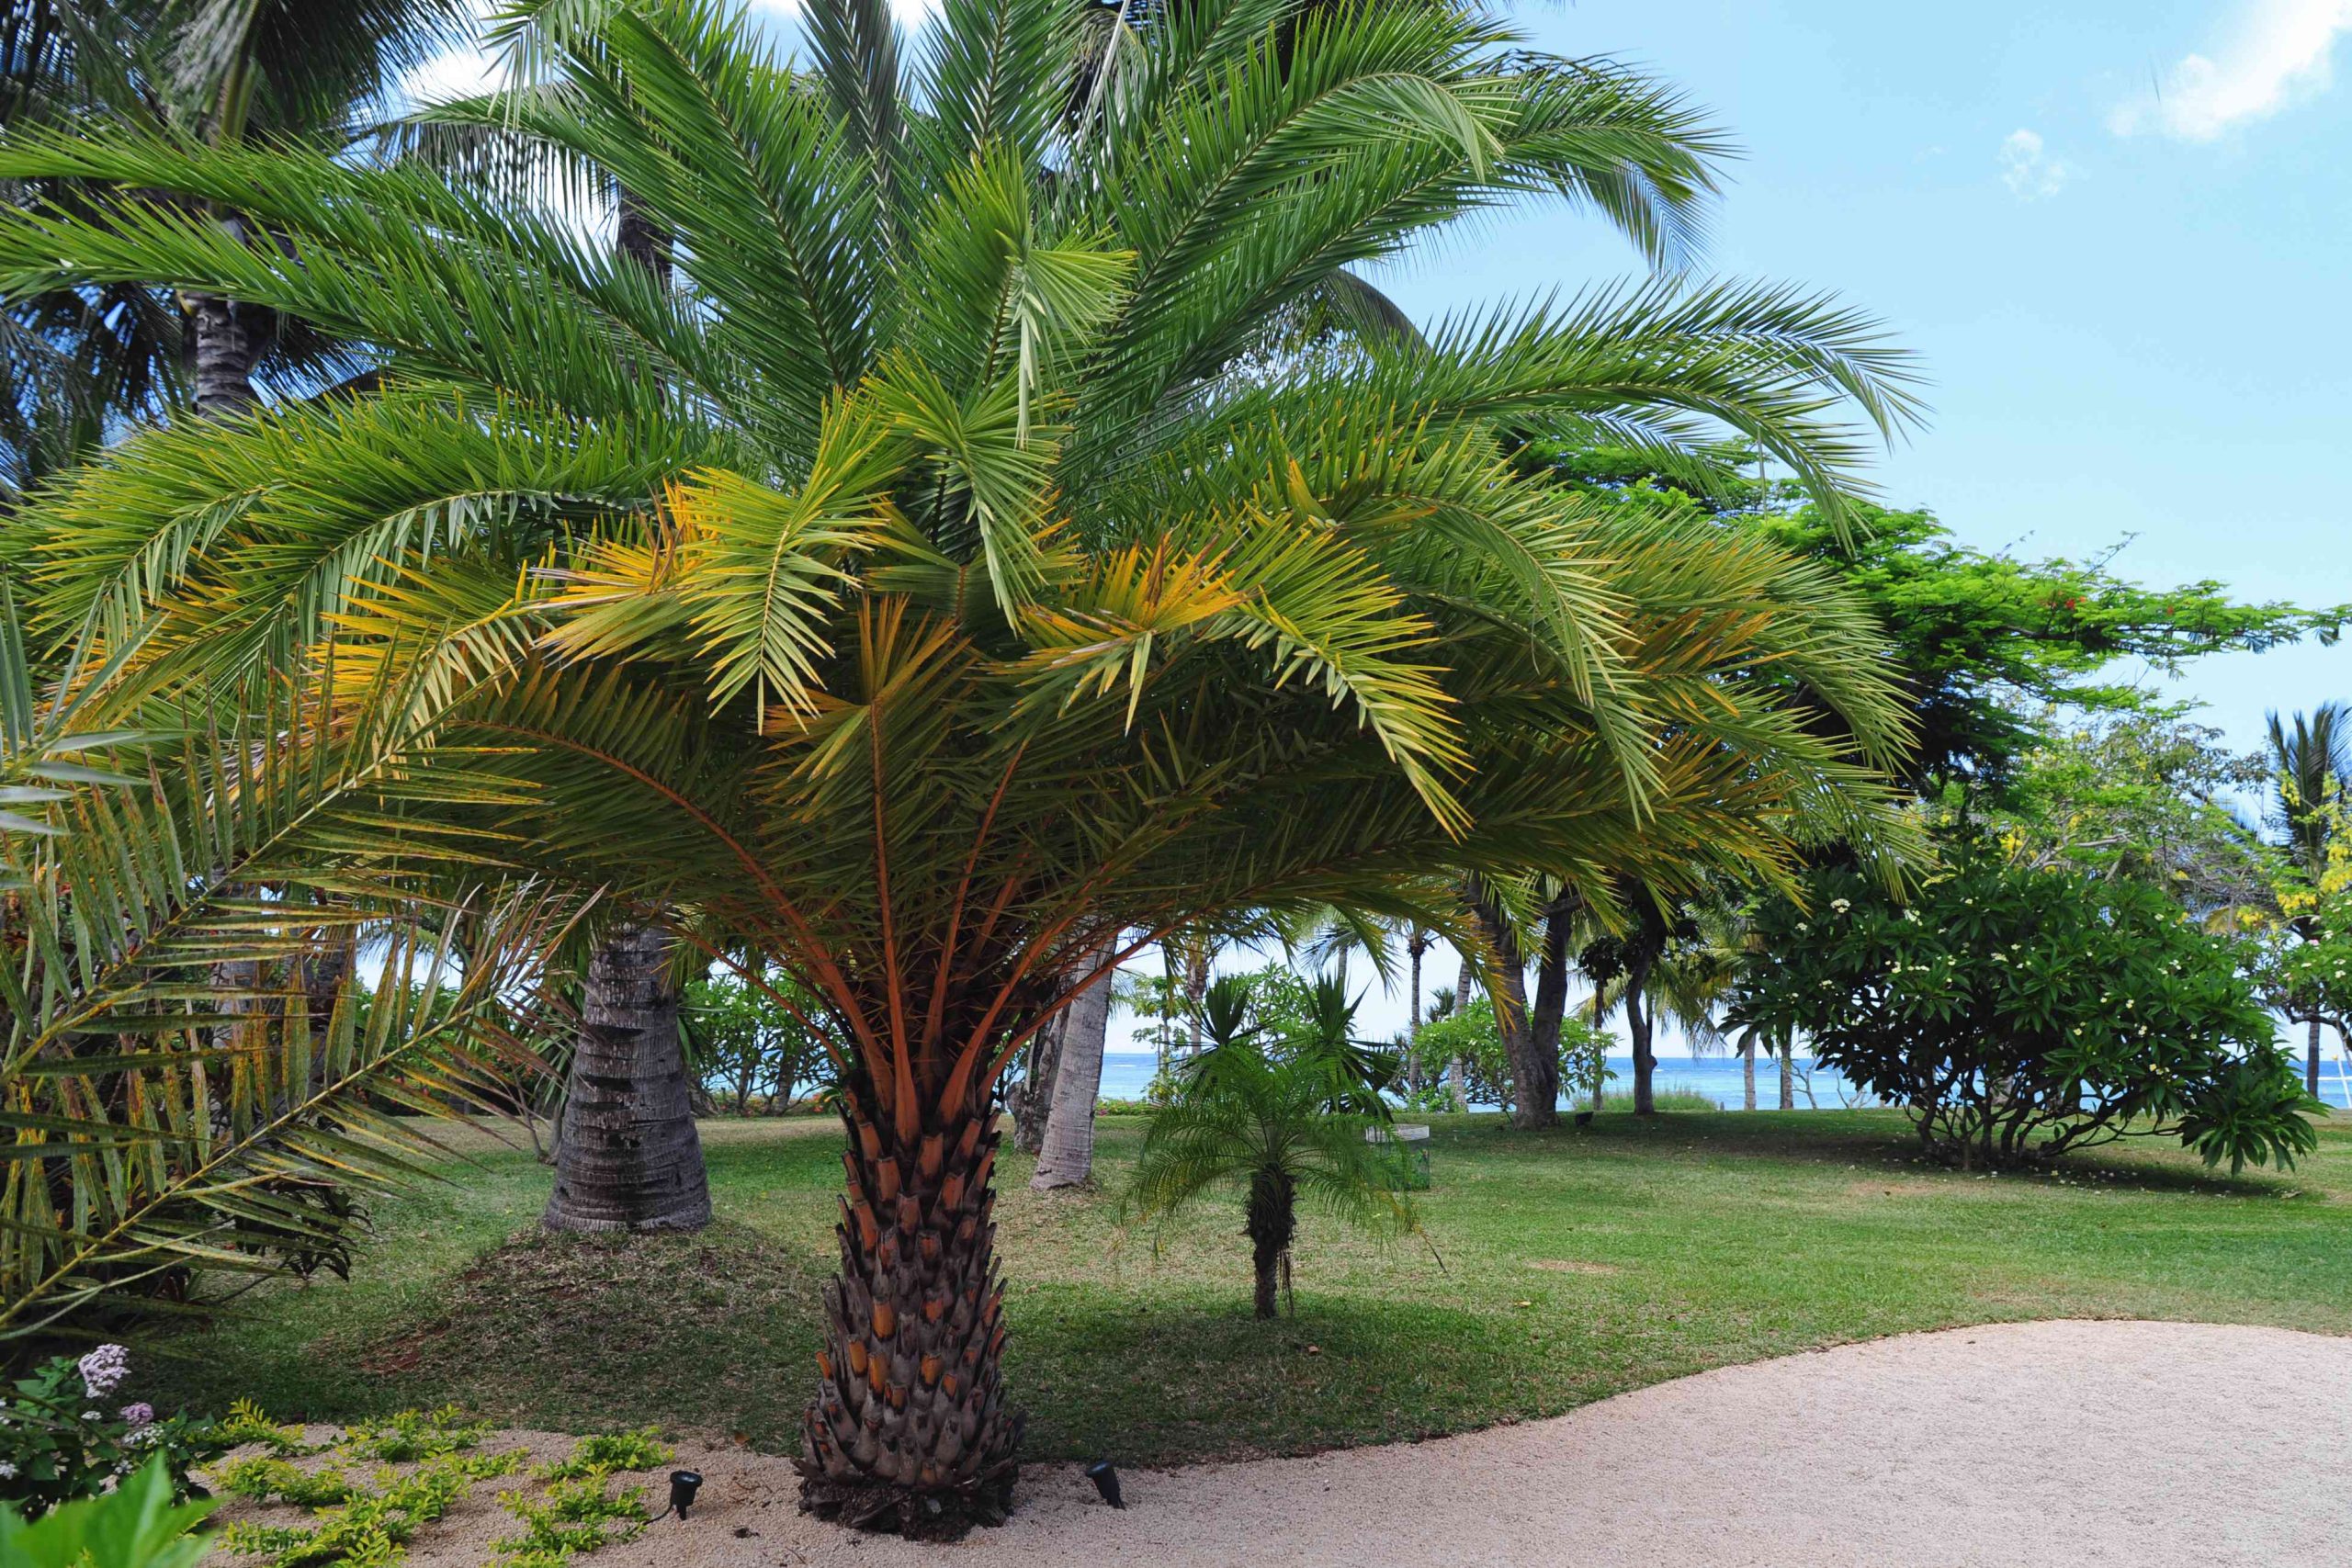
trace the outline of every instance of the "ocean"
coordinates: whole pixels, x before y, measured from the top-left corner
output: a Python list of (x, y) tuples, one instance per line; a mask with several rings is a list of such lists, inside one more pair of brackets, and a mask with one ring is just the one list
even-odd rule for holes
[[(1706, 1096), (1722, 1108), (1735, 1110), (1743, 1107), (1742, 1064), (1736, 1056), (1660, 1056), (1656, 1079), (1657, 1090), (1688, 1089)], [(1104, 1098), (1136, 1100), (1145, 1096), (1156, 1066), (1152, 1053), (1106, 1051), (1101, 1092)], [(1798, 1109), (1836, 1109), (1860, 1102), (1855, 1094), (1832, 1070), (1815, 1067), (1808, 1058), (1798, 1058), (1795, 1100)], [(2352, 1100), (2335, 1057), (2323, 1057), (2320, 1098), (2337, 1109), (2352, 1109)], [(1758, 1108), (1778, 1108), (1777, 1063), (1759, 1058), (1757, 1066)], [(1630, 1095), (1633, 1069), (1631, 1055), (1609, 1057), (1609, 1064), (1618, 1076), (1609, 1086), (1612, 1092)]]

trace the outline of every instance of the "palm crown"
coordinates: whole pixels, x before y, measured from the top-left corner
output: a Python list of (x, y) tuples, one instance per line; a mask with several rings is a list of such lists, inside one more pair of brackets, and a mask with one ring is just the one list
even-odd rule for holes
[[(335, 717), (317, 737), (380, 779), (378, 832), (342, 828), (321, 854), (548, 874), (662, 908), (714, 955), (773, 953), (817, 1000), (854, 1133), (833, 1331), (808, 1427), (812, 1475), (837, 1490), (998, 1495), (1018, 1428), (1001, 1408), (987, 1214), (994, 1079), (1030, 1032), (1107, 963), (1176, 925), (1311, 904), (1415, 919), (1475, 944), (1437, 874), (1771, 877), (1811, 833), (1876, 842), (1899, 830), (1871, 767), (1901, 726), (1867, 613), (1812, 567), (1700, 525), (1588, 504), (1508, 462), (1515, 432), (1608, 436), (1688, 470), (1726, 433), (1773, 453), (1834, 500), (1860, 446), (1844, 411), (1887, 427), (1909, 415), (1901, 364), (1850, 311), (1782, 288), (1657, 282), (1410, 333), (1385, 327), (1347, 265), (1395, 254), (1464, 211), (1532, 190), (1590, 205), (1662, 258), (1690, 234), (1719, 146), (1673, 97), (1620, 69), (1535, 56), (1479, 6), (1204, 0), (1105, 14), (1052, 0), (954, 0), (909, 61), (871, 0), (811, 6), (812, 70), (783, 62), (702, 0), (542, 0), (504, 18), (517, 85), (423, 118), (543, 191), (553, 170), (595, 170), (661, 236), (667, 269), (618, 258), (577, 220), (433, 168), (122, 137), (31, 137), (0, 152), (0, 174), (119, 182), (103, 211), (0, 216), (0, 278), (12, 292), (122, 277), (200, 288), (293, 314), (381, 355), (380, 384), (224, 423), (153, 434), (54, 494), (6, 537), (47, 624), (117, 658), (122, 703), (280, 679), (328, 692)], [(142, 193), (161, 188), (232, 205), (278, 243), (251, 246)]]

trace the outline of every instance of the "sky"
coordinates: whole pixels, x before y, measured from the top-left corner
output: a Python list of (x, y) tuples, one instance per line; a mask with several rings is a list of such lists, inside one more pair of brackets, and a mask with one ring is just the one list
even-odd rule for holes
[[(2352, 0), (1983, 0), (1970, 6), (1889, 5), (1883, 0), (1577, 0), (1514, 10), (1535, 48), (1629, 62), (1681, 87), (1741, 144), (1701, 272), (1807, 282), (1870, 310), (1919, 359), (1933, 412), (1926, 428), (1887, 455), (1871, 478), (1888, 502), (1929, 507), (1967, 543), (2031, 556), (2091, 556), (2129, 541), (2114, 569), (2155, 585), (2213, 579), (2247, 599), (2352, 605), (2352, 510), (2346, 486), (2352, 400)], [(1588, 213), (1535, 206), (1491, 217), (1382, 272), (1379, 281), (1418, 319), (1584, 288), (1638, 271), (1639, 257)], [(2352, 641), (2202, 660), (2168, 685), (2243, 749), (2259, 745), (2265, 714), (2352, 695)], [(1363, 1021), (1376, 1033), (1402, 1027), (1405, 998), (1371, 996)], [(451, 61), (435, 76), (463, 83), (469, 65)], [(1452, 983), (1451, 961), (1432, 964), (1430, 984)], [(920, 17), (922, 0), (897, 0), (903, 17)], [(789, 6), (763, 8), (788, 33)]]

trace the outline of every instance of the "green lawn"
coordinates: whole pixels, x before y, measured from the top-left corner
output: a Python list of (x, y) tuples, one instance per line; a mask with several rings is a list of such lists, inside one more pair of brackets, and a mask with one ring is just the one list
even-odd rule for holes
[[(1238, 1203), (1207, 1208), (1160, 1236), (1120, 1231), (1114, 1192), (1141, 1137), (1134, 1120), (1106, 1122), (1100, 1195), (1032, 1196), (1026, 1158), (1008, 1160), (999, 1236), (1013, 1326), (1008, 1370), (1038, 1458), (1111, 1453), (1136, 1462), (1381, 1441), (1551, 1414), (1627, 1389), (1712, 1367), (1879, 1335), (1998, 1319), (2113, 1315), (2245, 1321), (2352, 1333), (2352, 1123), (2324, 1129), (2321, 1151), (2292, 1175), (2213, 1180), (2179, 1153), (2140, 1145), (2051, 1178), (1973, 1178), (1915, 1164), (1890, 1112), (1679, 1113), (1648, 1122), (1605, 1113), (1589, 1130), (1521, 1135), (1487, 1118), (1437, 1118), (1427, 1239), (1379, 1247), (1310, 1215), (1296, 1256), (1297, 1316), (1267, 1325), (1252, 1321)], [(701, 1236), (627, 1242), (543, 1238), (531, 1229), (549, 1177), (528, 1155), (490, 1146), (444, 1185), (383, 1201), (353, 1280), (255, 1291), (216, 1325), (177, 1333), (168, 1400), (208, 1411), (249, 1393), (278, 1416), (330, 1420), (451, 1400), (511, 1424), (586, 1430), (651, 1422), (733, 1432), (762, 1448), (789, 1450), (809, 1382), (840, 1160), (831, 1125), (804, 1122), (705, 1124), (718, 1225)]]

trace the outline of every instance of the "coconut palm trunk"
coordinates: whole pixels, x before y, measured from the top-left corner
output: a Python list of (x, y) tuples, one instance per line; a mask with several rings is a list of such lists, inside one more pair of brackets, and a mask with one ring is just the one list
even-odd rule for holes
[(1792, 1042), (1783, 1042), (1779, 1052), (1779, 1110), (1792, 1111), (1794, 1108), (1794, 1089), (1792, 1057)]
[(711, 1208), (699, 1139), (693, 1119), (678, 1027), (678, 998), (668, 974), (666, 941), (659, 931), (643, 924), (623, 927), (594, 953), (586, 979), (582, 1024), (573, 1055), (555, 1184), (541, 1220), (547, 1229), (563, 1231), (643, 1231), (700, 1228), (710, 1221)]
[(876, 1106), (870, 1084), (854, 1081), (842, 1093), (848, 1179), (836, 1226), (842, 1273), (825, 1291), (825, 1347), (819, 1354), (820, 1387), (804, 1418), (803, 1506), (862, 1528), (888, 1528), (914, 1538), (953, 1539), (974, 1523), (1000, 1523), (1009, 1507), (1024, 1418), (1006, 1405), (1001, 1373), (1003, 1288), (995, 1272), (992, 1176), (1000, 1135), (993, 1111), (970, 1111), (902, 1139)]
[(1628, 969), (1625, 979), (1624, 1006), (1633, 1055), (1634, 1114), (1656, 1115), (1655, 1093), (1654, 1015), (1645, 992), (1649, 964), (1637, 960)]
[(2318, 1097), (2322, 1050), (2322, 1021), (2315, 1013), (2309, 1022), (2305, 1074), (2305, 1091), (2314, 1098)]
[[(1081, 1185), (1091, 1179), (1096, 1116), (1114, 978), (1108, 972), (1071, 1000), (1063, 1021), (1061, 1047), (1038, 1161), (1031, 1180), (1032, 1189), (1042, 1190)], [(1108, 956), (1107, 952), (1096, 956), (1097, 964)]]
[(1740, 1047), (1743, 1074), (1743, 1109), (1751, 1111), (1758, 1109), (1758, 1097), (1754, 1036), (1750, 1034), (1743, 1039)]
[(1567, 1004), (1570, 936), (1578, 905), (1573, 894), (1564, 893), (1547, 909), (1544, 947), (1538, 958), (1536, 988), (1529, 1014), (1525, 1071), (1530, 1089), (1521, 1096), (1521, 1103), (1539, 1099), (1548, 1113), (1539, 1122), (1522, 1124), (1545, 1125), (1556, 1123), (1560, 1085), (1560, 1039)]

